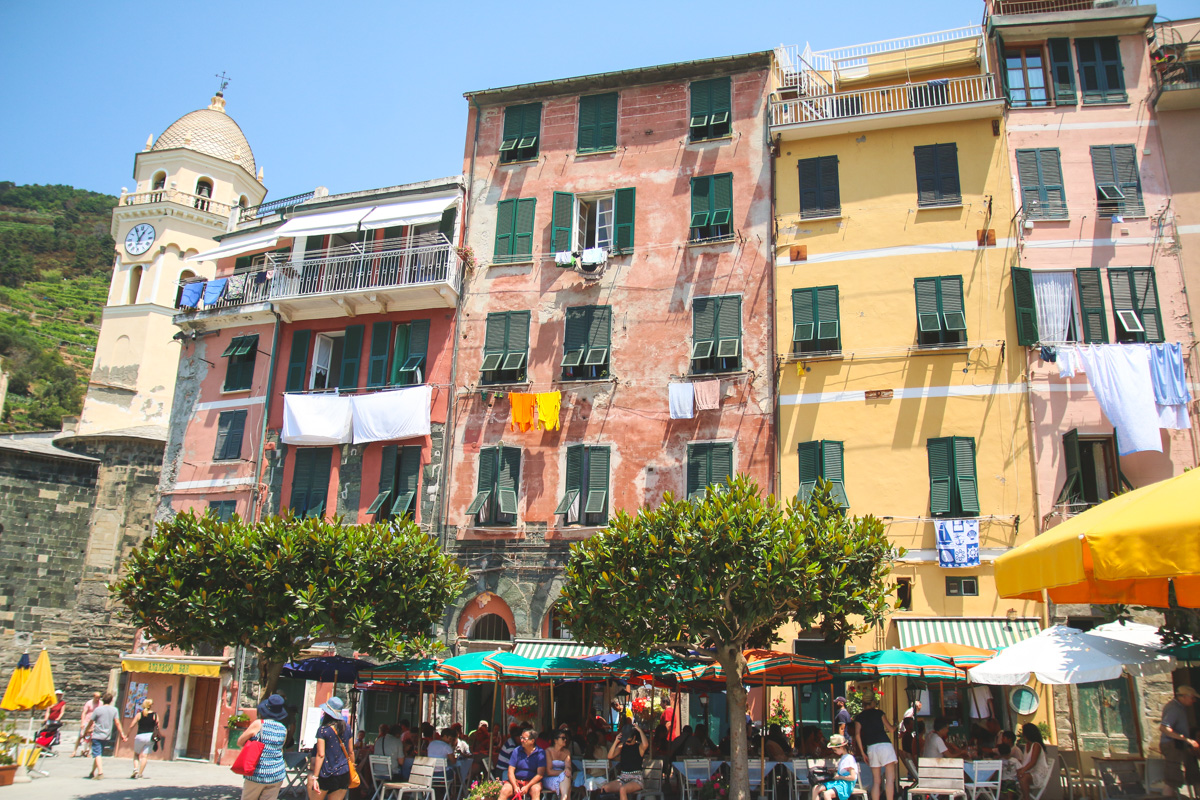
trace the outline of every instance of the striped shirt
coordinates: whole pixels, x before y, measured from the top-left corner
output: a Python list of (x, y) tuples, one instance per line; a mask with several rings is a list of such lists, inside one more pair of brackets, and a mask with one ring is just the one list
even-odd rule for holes
[(264, 746), (255, 771), (252, 776), (247, 776), (247, 779), (257, 783), (270, 784), (283, 781), (287, 773), (282, 751), (287, 736), (287, 729), (281, 722), (267, 719), (263, 721), (261, 729), (252, 739), (261, 742)]

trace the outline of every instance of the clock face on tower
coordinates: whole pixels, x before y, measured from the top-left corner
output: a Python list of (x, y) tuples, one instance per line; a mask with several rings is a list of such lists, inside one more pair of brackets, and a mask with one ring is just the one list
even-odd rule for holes
[(141, 255), (149, 249), (155, 240), (155, 230), (150, 224), (142, 223), (132, 228), (127, 235), (124, 245), (127, 252), (132, 255)]

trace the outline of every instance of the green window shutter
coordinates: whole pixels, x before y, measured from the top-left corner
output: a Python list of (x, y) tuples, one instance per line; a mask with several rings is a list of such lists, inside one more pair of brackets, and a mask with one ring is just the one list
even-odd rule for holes
[(226, 458), (224, 454), (227, 440), (229, 427), (231, 423), (230, 415), (234, 412), (220, 412), (218, 419), (218, 427), (213, 459), (216, 460), (221, 460)]
[(594, 152), (613, 149), (616, 145), (618, 102), (617, 93), (581, 97), (579, 103), (579, 124), (577, 144), (577, 150), (582, 153)]
[(1102, 204), (1109, 203), (1116, 204), (1116, 209), (1120, 208), (1119, 200), (1106, 198), (1104, 194), (1106, 187), (1112, 187), (1117, 185), (1116, 173), (1112, 145), (1097, 146), (1093, 145), (1090, 149), (1091, 158), (1097, 191), (1097, 200)]
[(401, 323), (395, 325), (395, 331), (393, 340), (391, 368), (389, 381), (390, 385), (404, 385), (403, 365), (407, 359), (409, 341), (411, 329), (409, 324)]
[(819, 158), (820, 181), (821, 191), (820, 204), (827, 214), (840, 214), (840, 190), (838, 166), (838, 158), (833, 155)]
[(297, 449), (293, 472), (290, 507), (297, 516), (316, 516), (323, 512), (328, 490), (332, 453), (332, 449), (327, 447)]
[(1125, 88), (1122, 62), (1119, 47), (1119, 39), (1115, 37), (1105, 37), (1097, 40), (1098, 59), (1106, 90), (1105, 99), (1110, 102), (1122, 102), (1128, 99)]
[(595, 152), (598, 148), (597, 144), (598, 96), (581, 96), (578, 103), (579, 115), (577, 137), (577, 151), (581, 153)]
[(914, 147), (914, 154), (918, 195), (918, 205), (936, 205), (938, 201), (938, 184), (936, 145), (927, 145)]
[[(1114, 268), (1110, 267), (1107, 271), (1115, 323), (1114, 331), (1120, 341), (1124, 327), (1120, 312), (1132, 312), (1136, 316), (1131, 269), (1125, 268)], [(1126, 331), (1126, 336), (1132, 336), (1134, 341), (1142, 341), (1143, 336), (1142, 332), (1132, 331)]]
[(1145, 341), (1152, 343), (1160, 343), (1166, 341), (1157, 293), (1155, 272), (1153, 268), (1132, 268), (1131, 275), (1133, 287), (1135, 308), (1145, 328)]
[[(552, 204), (552, 231), (551, 250), (556, 253), (572, 251), (572, 222), (574, 215), (574, 194), (562, 192), (554, 192)], [(565, 267), (570, 265), (560, 264), (558, 266)]]
[(1017, 150), (1016, 155), (1019, 179), (1022, 195), (1022, 201), (1025, 213), (1029, 218), (1042, 218), (1045, 214), (1045, 198), (1040, 185), (1038, 162), (1038, 151), (1031, 149)]
[(702, 495), (707, 484), (710, 467), (712, 445), (705, 443), (688, 445), (688, 456), (686, 474), (686, 494), (688, 499), (692, 499), (698, 495)]
[(385, 385), (388, 377), (388, 359), (391, 342), (392, 325), (391, 321), (381, 321), (373, 324), (368, 364), (367, 387), (379, 387)]
[(221, 413), (218, 420), (218, 435), (215, 458), (219, 460), (231, 460), (240, 458), (247, 414), (247, 410), (235, 410)]
[(717, 298), (698, 298), (693, 301), (693, 345), (692, 360), (710, 358), (715, 351), (716, 345), (715, 341), (716, 335), (717, 312), (718, 302)]
[(840, 334), (839, 289), (835, 286), (816, 288), (817, 336), (817, 345), (820, 350), (836, 351), (841, 349)]
[(503, 369), (518, 369), (523, 366), (528, 352), (529, 331), (531, 315), (530, 311), (513, 311), (508, 313), (508, 324)]
[(500, 149), (501, 163), (534, 159), (537, 155), (540, 131), (541, 111), (540, 102), (506, 107), (505, 112), (504, 127)]
[(954, 453), (954, 463), (957, 493), (959, 501), (959, 511), (965, 515), (978, 515), (980, 511), (977, 484), (974, 439), (963, 437), (953, 437)]
[(401, 449), (395, 486), (395, 499), (391, 509), (392, 513), (397, 516), (409, 513), (412, 509), (413, 501), (418, 492), (419, 476), (421, 464), (421, 446), (406, 446)]
[(311, 338), (311, 330), (294, 330), (292, 336), (291, 348), (285, 382), (285, 392), (293, 392), (302, 391), (304, 387), (304, 381), (307, 367), (309, 347)]
[(793, 330), (792, 345), (793, 353), (801, 353), (806, 343), (815, 343), (817, 333), (816, 304), (816, 288), (806, 288), (793, 290), (792, 297)]
[(500, 448), (493, 447), (480, 449), (479, 468), (477, 483), (477, 493), (465, 512), (469, 516), (474, 516), (483, 511), (488, 499), (494, 494), (496, 486), (497, 461)]
[(1089, 103), (1103, 102), (1105, 93), (1101, 83), (1101, 72), (1094, 39), (1079, 38), (1075, 40), (1077, 58), (1079, 66), (1081, 84), (1084, 104)]
[(504, 360), (508, 326), (508, 314), (504, 312), (494, 312), (488, 314), (487, 318), (484, 345), (484, 358), (481, 371), (488, 372), (500, 369)]
[(706, 228), (710, 224), (711, 212), (711, 200), (712, 176), (691, 178), (691, 210), (690, 227), (692, 231), (692, 238), (700, 238), (704, 232), (697, 230)]
[(227, 358), (225, 381), (223, 387), (224, 391), (237, 391), (250, 389), (252, 385), (254, 368), (257, 354), (258, 334), (234, 337), (222, 355)]
[(799, 173), (801, 217), (806, 218), (835, 215), (840, 213), (840, 190), (838, 178), (838, 160), (836, 156), (805, 158), (799, 161)]
[(712, 176), (712, 215), (709, 224), (714, 226), (723, 225), (731, 225), (732, 221), (733, 199), (732, 183), (733, 179), (732, 173)]
[(732, 90), (730, 77), (723, 77), (710, 80), (710, 136), (714, 138), (725, 136), (731, 132)]
[(367, 514), (374, 514), (378, 520), (382, 520), (391, 518), (392, 497), (395, 491), (395, 472), (398, 448), (396, 445), (385, 445), (381, 451), (381, 465), (377, 496), (367, 510)]
[[(454, 234), (457, 212), (457, 206), (451, 206), (443, 211), (441, 219), (439, 222), (438, 232), (449, 242), (454, 242)], [(387, 238), (385, 233), (385, 239)]]
[(334, 450), (328, 447), (314, 449), (312, 476), (312, 484), (308, 501), (307, 516), (320, 516), (325, 509), (331, 471), (331, 462)]
[(497, 507), (500, 513), (511, 515), (517, 515), (517, 499), (519, 491), (521, 452), (519, 448), (509, 447), (500, 447), (496, 486), (497, 490)]
[[(410, 331), (408, 347), (408, 358), (406, 362), (406, 369), (416, 369), (423, 365), (427, 358), (430, 330), (430, 319), (421, 319), (410, 322)], [(420, 359), (420, 364), (409, 366), (415, 363), (415, 359)]]
[(542, 107), (541, 103), (531, 103), (525, 105), (522, 123), (522, 137), (518, 147), (522, 152), (522, 158), (527, 159), (535, 157), (538, 151), (538, 140), (540, 136), (540, 128)]
[(1019, 345), (1032, 345), (1038, 342), (1040, 337), (1038, 328), (1036, 306), (1032, 278), (1032, 271), (1026, 268), (1012, 267), (1012, 287)]
[(520, 140), (523, 130), (524, 106), (510, 106), (505, 109), (504, 122), (500, 151), (502, 155), (515, 151)]
[(952, 437), (928, 439), (927, 445), (930, 485), (930, 508), (932, 516), (945, 516), (952, 514), (953, 504), (952, 476), (953, 460), (953, 448)]
[(494, 262), (503, 263), (513, 260), (513, 236), (517, 202), (516, 198), (497, 202), (497, 219), (494, 255)]
[(1084, 343), (1108, 343), (1108, 338), (1106, 313), (1099, 268), (1080, 268), (1075, 271), (1077, 287), (1079, 293)]
[(566, 309), (565, 319), (563, 368), (581, 366), (587, 348), (592, 312), (591, 307), (570, 307)]
[(636, 191), (633, 187), (616, 189), (614, 196), (614, 248), (616, 253), (627, 253), (633, 250), (635, 241)]
[(1064, 218), (1068, 217), (1068, 212), (1061, 166), (1061, 154), (1058, 148), (1043, 148), (1036, 151), (1037, 155), (1043, 207), (1044, 211), (1043, 216), (1050, 218)]
[(1056, 500), (1056, 504), (1067, 503), (1080, 503), (1083, 499), (1082, 490), (1083, 486), (1082, 459), (1079, 443), (1079, 436), (1077, 428), (1065, 433), (1062, 439), (1063, 445), (1063, 458), (1065, 470), (1065, 479), (1063, 487)]
[(741, 352), (741, 296), (726, 296), (717, 299), (717, 327), (716, 332), (718, 340), (717, 344), (716, 355), (720, 357), (727, 358), (739, 356)]
[(937, 144), (937, 166), (939, 201), (944, 204), (953, 204), (961, 202), (961, 193), (958, 168), (957, 147), (955, 143)]
[(817, 479), (821, 477), (822, 464), (821, 447), (821, 441), (811, 441), (798, 444), (799, 480), (799, 491), (797, 496), (800, 501), (807, 503), (811, 497), (816, 485)]
[(361, 359), (364, 330), (364, 325), (354, 325), (346, 327), (343, 343), (343, 351), (341, 367), (338, 385), (339, 389), (353, 389), (358, 387), (358, 382)]
[(689, 119), (690, 137), (692, 141), (707, 138), (711, 119), (712, 109), (711, 86), (708, 81), (693, 81), (690, 87), (690, 102)]
[(588, 449), (587, 499), (584, 513), (607, 516), (607, 499), (609, 484), (609, 449), (605, 447), (593, 446)]
[(964, 305), (963, 282), (960, 276), (944, 276), (937, 279), (938, 283), (939, 298), (944, 330), (960, 332), (965, 337), (966, 327)]
[(221, 357), (228, 357), (236, 353), (239, 348), (242, 344), (245, 337), (237, 336), (231, 339), (229, 344), (226, 349), (222, 352)]
[(733, 445), (729, 443), (714, 443), (711, 448), (709, 483), (713, 485), (721, 485), (733, 477)]
[(1136, 158), (1136, 148), (1132, 145), (1114, 145), (1112, 149), (1113, 165), (1118, 186), (1125, 195), (1125, 199), (1121, 204), (1121, 213), (1136, 216), (1143, 216), (1145, 212), (1139, 175)]
[(951, 205), (961, 203), (961, 195), (958, 170), (957, 147), (955, 142), (914, 147), (914, 154), (918, 193), (918, 206)]
[(821, 446), (822, 470), (822, 477), (833, 484), (833, 496), (841, 505), (843, 509), (850, 508), (845, 487), (844, 464), (844, 443), (839, 441), (822, 441)]
[(1123, 67), (1119, 51), (1119, 40), (1115, 37), (1103, 37), (1101, 38), (1079, 38), (1075, 40), (1084, 103), (1124, 102), (1127, 98), (1124, 85)]
[(1076, 105), (1076, 93), (1074, 69), (1071, 61), (1070, 40), (1066, 38), (1052, 38), (1047, 41), (1049, 56), (1049, 64), (1054, 91), (1055, 103), (1059, 105)]
[(522, 198), (517, 200), (513, 231), (513, 240), (512, 261), (527, 261), (532, 254), (536, 203), (536, 198)]
[(941, 329), (941, 316), (938, 309), (938, 280), (934, 278), (916, 278), (914, 282), (919, 333), (938, 333)]
[(582, 471), (583, 445), (574, 445), (567, 448), (565, 472), (564, 491), (563, 497), (555, 511), (555, 515), (565, 515), (569, 513), (582, 489)]
[(306, 513), (308, 506), (308, 499), (312, 484), (313, 460), (316, 449), (296, 449), (293, 464), (292, 482), (289, 503), (289, 507), (296, 516), (302, 516)]
[(587, 334), (587, 352), (584, 364), (598, 366), (608, 363), (611, 344), (611, 306), (595, 306), (589, 308), (589, 314)]

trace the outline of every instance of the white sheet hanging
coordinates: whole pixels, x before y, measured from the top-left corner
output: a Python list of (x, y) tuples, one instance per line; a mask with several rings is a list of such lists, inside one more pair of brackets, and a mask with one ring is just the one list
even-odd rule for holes
[(376, 441), (390, 441), (430, 435), (431, 429), (430, 416), (432, 389), (429, 385), (424, 385), (373, 393), (353, 397), (353, 440), (355, 444)]
[(1033, 271), (1032, 276), (1033, 290), (1035, 297), (1039, 338), (1042, 343), (1066, 342), (1074, 311), (1074, 276), (1072, 272), (1054, 271)]
[(284, 415), (281, 438), (285, 444), (308, 445), (326, 445), (350, 443), (352, 434), (352, 411), (350, 398), (333, 394), (284, 394)]
[(690, 382), (671, 382), (669, 386), (669, 410), (671, 419), (692, 419), (694, 415), (694, 385)]
[(1079, 348), (1090, 387), (1105, 414), (1116, 429), (1120, 456), (1142, 451), (1162, 452), (1159, 421), (1150, 371), (1149, 352), (1145, 346), (1124, 344), (1108, 344)]

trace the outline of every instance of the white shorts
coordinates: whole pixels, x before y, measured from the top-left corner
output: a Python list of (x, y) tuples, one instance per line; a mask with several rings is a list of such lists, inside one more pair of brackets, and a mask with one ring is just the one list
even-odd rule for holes
[(868, 765), (873, 768), (881, 768), (889, 764), (898, 762), (897, 755), (893, 745), (888, 742), (869, 745), (867, 749), (867, 757)]
[(139, 755), (152, 752), (153, 740), (154, 732), (138, 734), (134, 737), (133, 747), (135, 755)]

